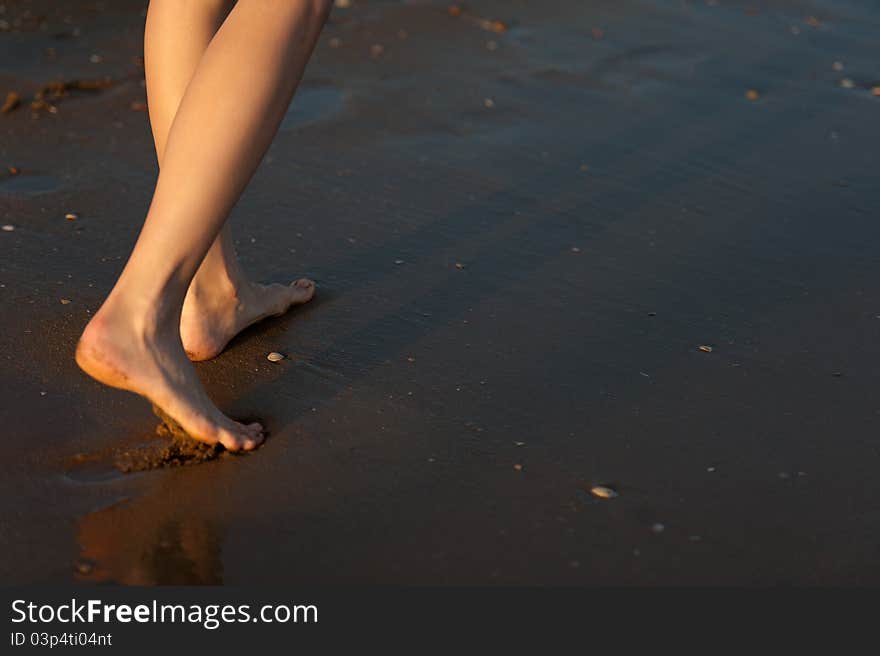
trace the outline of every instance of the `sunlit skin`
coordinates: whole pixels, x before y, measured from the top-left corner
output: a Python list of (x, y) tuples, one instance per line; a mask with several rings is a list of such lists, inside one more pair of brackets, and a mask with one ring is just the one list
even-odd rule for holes
[(332, 4), (330, 0), (150, 0), (145, 35), (145, 59), (150, 118), (161, 170), (145, 221), (130, 258), (110, 294), (82, 333), (75, 358), (84, 371), (102, 383), (143, 395), (170, 415), (194, 438), (232, 450), (254, 450), (266, 437), (261, 423), (241, 424), (224, 415), (209, 399), (190, 361), (212, 358), (244, 327), (262, 318), (281, 313), (312, 298), (315, 290), (312, 281), (302, 278), (289, 285), (262, 286), (248, 281), (236, 260), (226, 219), (268, 148), (289, 105)]

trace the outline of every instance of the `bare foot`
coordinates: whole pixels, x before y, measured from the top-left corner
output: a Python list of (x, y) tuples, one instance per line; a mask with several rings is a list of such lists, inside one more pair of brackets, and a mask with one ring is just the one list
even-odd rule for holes
[(218, 355), (234, 336), (249, 326), (268, 317), (284, 314), (293, 306), (303, 304), (311, 300), (315, 293), (315, 283), (303, 277), (289, 285), (277, 284), (265, 285), (248, 282), (232, 283), (227, 279), (215, 280), (210, 284), (199, 284), (196, 279), (188, 290), (181, 315), (180, 332), (184, 349), (191, 360), (198, 361), (210, 359)]
[(103, 307), (87, 326), (77, 346), (76, 361), (85, 372), (102, 383), (142, 395), (161, 408), (181, 426), (191, 437), (209, 444), (220, 443), (230, 451), (255, 449), (264, 439), (263, 427), (258, 423), (241, 424), (224, 415), (208, 397), (182, 347), (178, 335), (160, 336), (155, 331), (136, 326), (128, 312)]

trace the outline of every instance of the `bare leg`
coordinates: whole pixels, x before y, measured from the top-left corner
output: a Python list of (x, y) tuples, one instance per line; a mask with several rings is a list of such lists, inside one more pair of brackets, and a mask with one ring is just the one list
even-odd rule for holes
[[(285, 313), (291, 306), (308, 302), (314, 296), (315, 286), (311, 280), (299, 279), (288, 285), (262, 285), (250, 281), (237, 260), (233, 245), (230, 227), (227, 222), (221, 230), (201, 264), (188, 289), (181, 315), (181, 337), (184, 348), (191, 360), (205, 360), (216, 356), (224, 349), (229, 340), (246, 327), (266, 317)], [(149, 7), (145, 37), (146, 78), (151, 122), (158, 161), (161, 165), (169, 130), (189, 82), (204, 52), (232, 6), (234, 0), (153, 0)]]
[(195, 438), (234, 449), (253, 449), (264, 439), (260, 424), (242, 425), (226, 417), (211, 403), (184, 351), (180, 335), (181, 311), (188, 287), (234, 205), (267, 150), (297, 86), (330, 7), (329, 0), (238, 0), (199, 61), (169, 131), (156, 188), (141, 232), (131, 256), (109, 296), (85, 330), (77, 347), (77, 362), (88, 373), (103, 383), (141, 394), (157, 404)]

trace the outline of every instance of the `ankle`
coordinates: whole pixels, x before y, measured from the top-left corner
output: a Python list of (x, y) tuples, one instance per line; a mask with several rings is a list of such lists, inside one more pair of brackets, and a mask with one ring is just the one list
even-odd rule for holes
[(226, 269), (207, 272), (200, 270), (190, 283), (186, 296), (186, 303), (195, 303), (199, 305), (210, 305), (218, 302), (226, 304), (239, 298), (240, 285)]
[(145, 342), (158, 340), (178, 335), (180, 310), (166, 300), (161, 299), (154, 301), (141, 296), (120, 294), (114, 289), (88, 325), (99, 335), (125, 334), (127, 338)]

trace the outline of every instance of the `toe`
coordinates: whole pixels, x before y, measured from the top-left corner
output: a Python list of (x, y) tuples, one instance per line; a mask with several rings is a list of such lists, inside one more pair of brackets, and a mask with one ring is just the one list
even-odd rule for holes
[(232, 452), (241, 450), (244, 446), (244, 444), (249, 437), (245, 437), (244, 435), (230, 432), (225, 430), (220, 434), (219, 441), (225, 449)]
[(262, 443), (263, 439), (261, 438), (246, 438), (243, 442), (242, 450), (246, 451), (250, 451), (255, 449)]
[(243, 450), (252, 450), (258, 447), (265, 439), (265, 434), (261, 424), (255, 422), (244, 427), (247, 435), (243, 440), (242, 446)]
[(219, 440), (226, 450), (233, 451), (252, 450), (261, 444), (263, 440), (263, 430), (262, 425), (256, 422), (246, 425), (238, 422), (235, 422), (227, 428), (222, 430), (219, 435)]
[(315, 290), (315, 283), (309, 279), (302, 278), (292, 283), (288, 288), (289, 292), (289, 300), (292, 305), (300, 304), (308, 302), (314, 296)]
[(264, 433), (264, 429), (261, 423), (257, 422), (253, 422), (248, 424), (243, 427), (252, 437), (259, 437)]

